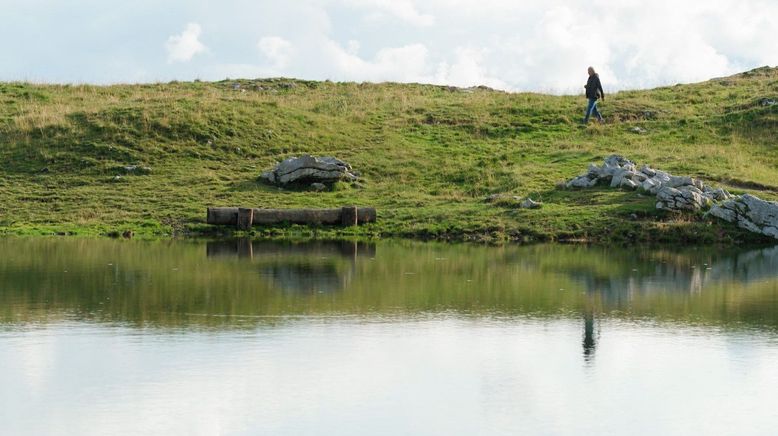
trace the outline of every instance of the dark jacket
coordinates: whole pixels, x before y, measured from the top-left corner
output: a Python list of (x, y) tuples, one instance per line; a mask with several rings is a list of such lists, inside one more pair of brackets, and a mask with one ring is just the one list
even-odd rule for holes
[(595, 99), (604, 98), (604, 91), (601, 84), (598, 74), (596, 73), (588, 77), (587, 85), (585, 86), (586, 90), (586, 97), (589, 99)]

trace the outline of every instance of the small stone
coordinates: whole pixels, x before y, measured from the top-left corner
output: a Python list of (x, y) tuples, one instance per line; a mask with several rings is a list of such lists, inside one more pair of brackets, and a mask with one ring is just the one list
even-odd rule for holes
[(134, 165), (128, 165), (120, 168), (121, 172), (125, 174), (132, 175), (146, 175), (151, 173), (152, 169), (148, 166)]
[(520, 208), (525, 209), (537, 209), (542, 207), (542, 203), (533, 201), (531, 198), (527, 198), (521, 202), (520, 207)]
[(310, 185), (312, 189), (318, 192), (319, 192), (323, 191), (327, 189), (327, 186), (321, 183), (313, 183)]
[(643, 134), (647, 133), (647, 130), (637, 126), (630, 128), (630, 132), (637, 134)]
[(491, 194), (493, 195), (489, 195), (484, 201), (489, 203), (494, 202), (504, 197), (504, 194)]
[(566, 186), (569, 188), (588, 188), (592, 187), (596, 185), (599, 179), (595, 178), (591, 178), (585, 175), (586, 176), (580, 176), (568, 182)]

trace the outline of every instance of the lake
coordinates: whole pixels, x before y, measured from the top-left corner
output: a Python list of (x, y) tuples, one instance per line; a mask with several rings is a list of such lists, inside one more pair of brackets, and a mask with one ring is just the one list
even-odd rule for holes
[(554, 245), (495, 247), (404, 242), (360, 243), (349, 242), (167, 241), (156, 242), (67, 238), (4, 238), (0, 246), (0, 434), (17, 435), (557, 435), (576, 434), (687, 435), (776, 434), (778, 408), (778, 247), (738, 248), (612, 248)]

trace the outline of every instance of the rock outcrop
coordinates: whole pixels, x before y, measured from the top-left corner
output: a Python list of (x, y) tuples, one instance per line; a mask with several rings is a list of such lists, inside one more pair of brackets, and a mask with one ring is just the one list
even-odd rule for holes
[(656, 208), (661, 210), (676, 211), (698, 211), (710, 209), (708, 215), (733, 223), (744, 229), (778, 239), (778, 203), (765, 201), (751, 195), (733, 196), (725, 189), (708, 186), (698, 179), (685, 176), (677, 176), (643, 165), (638, 171), (636, 164), (622, 156), (613, 155), (605, 159), (603, 166), (591, 164), (587, 172), (565, 183), (566, 188), (590, 188), (599, 184), (621, 189), (638, 190), (656, 196)]
[(264, 182), (280, 186), (284, 186), (296, 184), (322, 184), (329, 185), (341, 180), (352, 181), (358, 180), (352, 169), (351, 165), (334, 157), (316, 157), (309, 155), (290, 158), (283, 161), (274, 169), (263, 173), (260, 177)]
[(773, 202), (762, 200), (749, 194), (745, 194), (726, 201), (711, 208), (709, 215), (714, 216), (728, 222), (734, 223), (742, 228), (755, 233), (758, 233), (778, 239), (778, 202)]
[(672, 175), (664, 171), (654, 169), (646, 165), (641, 166), (639, 170), (636, 164), (623, 156), (613, 155), (605, 159), (603, 166), (590, 165), (587, 173), (566, 182), (566, 188), (589, 188), (599, 184), (608, 185), (613, 188), (618, 188), (632, 190), (639, 190), (657, 196), (656, 208), (674, 211), (689, 210), (694, 211), (708, 209), (714, 202), (728, 199), (732, 197), (726, 190), (713, 188), (705, 185), (702, 181), (691, 177)]

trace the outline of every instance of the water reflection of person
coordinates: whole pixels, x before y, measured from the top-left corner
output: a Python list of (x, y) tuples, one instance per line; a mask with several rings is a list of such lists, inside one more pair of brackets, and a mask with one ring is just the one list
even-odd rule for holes
[(593, 359), (596, 348), (596, 342), (594, 334), (594, 310), (584, 310), (584, 324), (583, 347), (584, 358), (587, 362)]
[(583, 350), (584, 360), (588, 363), (593, 360), (596, 349), (595, 326), (595, 305), (593, 293), (587, 291), (587, 295), (583, 309), (584, 326), (583, 339)]

